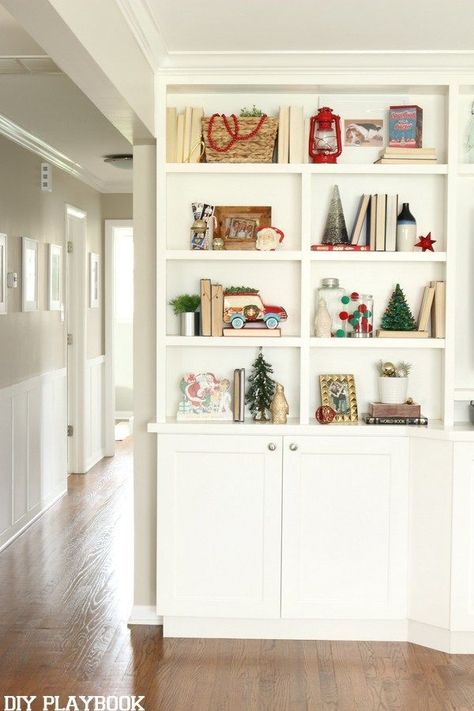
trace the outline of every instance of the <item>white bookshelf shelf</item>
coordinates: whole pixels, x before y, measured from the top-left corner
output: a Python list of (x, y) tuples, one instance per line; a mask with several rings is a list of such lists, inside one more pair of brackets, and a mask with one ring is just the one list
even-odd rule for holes
[(196, 336), (192, 337), (178, 336), (166, 336), (165, 340), (165, 344), (169, 347), (199, 348), (204, 347), (225, 347), (229, 348), (242, 347), (275, 347), (279, 348), (296, 347), (301, 347), (301, 338), (297, 336), (266, 337), (262, 338), (257, 337), (208, 337)]
[(311, 261), (324, 262), (343, 261), (366, 262), (410, 262), (417, 263), (446, 262), (447, 257), (446, 252), (397, 252), (355, 251), (342, 251), (320, 252), (312, 251), (310, 255)]
[(474, 388), (456, 388), (454, 393), (455, 401), (469, 401), (474, 400)]
[(169, 261), (179, 260), (186, 261), (221, 261), (225, 262), (236, 261), (254, 261), (258, 262), (275, 261), (300, 261), (302, 257), (302, 252), (294, 250), (267, 251), (249, 250), (250, 251), (242, 250), (218, 250), (214, 251), (210, 250), (166, 250), (166, 259)]
[(170, 163), (166, 165), (166, 173), (206, 174), (225, 173), (237, 174), (241, 173), (252, 174), (324, 174), (347, 175), (362, 175), (366, 174), (375, 175), (443, 175), (448, 173), (448, 164), (416, 165), (403, 164), (399, 165), (363, 164), (288, 164), (266, 163)]
[(423, 338), (324, 338), (310, 337), (310, 344), (312, 348), (357, 349), (445, 349), (445, 339)]
[(465, 164), (459, 166), (459, 173), (461, 176), (470, 177), (474, 177), (474, 164)]

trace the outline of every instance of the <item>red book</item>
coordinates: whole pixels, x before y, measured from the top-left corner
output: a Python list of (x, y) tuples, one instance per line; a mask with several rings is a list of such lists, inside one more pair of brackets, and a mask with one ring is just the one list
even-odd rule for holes
[(341, 244), (315, 244), (311, 246), (311, 251), (370, 251), (369, 245), (363, 245)]

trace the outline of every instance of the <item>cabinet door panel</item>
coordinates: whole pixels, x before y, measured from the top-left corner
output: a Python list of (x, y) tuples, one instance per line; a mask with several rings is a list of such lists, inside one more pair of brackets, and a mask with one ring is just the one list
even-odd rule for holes
[[(282, 611), (284, 617), (323, 618), (379, 618), (402, 617), (406, 612), (407, 520), (407, 444), (403, 438), (309, 437), (285, 438), (284, 446)], [(297, 445), (295, 452), (289, 449), (290, 442)]]
[(455, 443), (454, 448), (453, 503), (452, 518), (452, 580), (451, 629), (459, 631), (474, 631), (474, 445), (470, 443)]
[[(158, 437), (158, 613), (167, 615), (250, 617), (278, 617), (280, 613), (281, 508), (281, 438), (229, 436), (201, 436), (168, 435)], [(277, 450), (269, 451), (268, 445), (270, 441), (277, 443)]]

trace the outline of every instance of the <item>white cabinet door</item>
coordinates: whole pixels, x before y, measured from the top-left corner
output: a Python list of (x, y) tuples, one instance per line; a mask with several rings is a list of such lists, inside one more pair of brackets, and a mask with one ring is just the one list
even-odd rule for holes
[(406, 438), (333, 436), (323, 437), (284, 437), (282, 616), (287, 618), (366, 619), (402, 618), (406, 616), (407, 580), (408, 472), (408, 448)]
[[(158, 437), (158, 491), (157, 614), (176, 616), (195, 616), (276, 618), (280, 616), (281, 520), (282, 439), (263, 436), (162, 435)], [(269, 444), (276, 445), (275, 449), (269, 449)]]
[(452, 509), (452, 583), (451, 606), (451, 629), (458, 631), (474, 631), (474, 443), (455, 443), (454, 448), (453, 500)]

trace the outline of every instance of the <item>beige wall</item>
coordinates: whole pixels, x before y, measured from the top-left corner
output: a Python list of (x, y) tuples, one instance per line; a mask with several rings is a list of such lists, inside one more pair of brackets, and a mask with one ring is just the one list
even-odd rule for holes
[(104, 193), (102, 196), (102, 216), (103, 220), (108, 219), (132, 219), (133, 213), (133, 197), (132, 193)]
[[(87, 212), (87, 250), (103, 254), (101, 194), (60, 170), (53, 169), (53, 193), (41, 192), (39, 185), (41, 158), (0, 136), (0, 231), (8, 234), (8, 271), (18, 272), (20, 285), (17, 289), (8, 289), (8, 314), (0, 316), (0, 387), (7, 386), (65, 365), (64, 324), (60, 319), (60, 312), (48, 312), (47, 307), (47, 242), (53, 242), (64, 246), (65, 204), (69, 203)], [(39, 240), (39, 312), (21, 313), (21, 236), (27, 236)], [(101, 309), (88, 309), (88, 357), (94, 357), (103, 354), (103, 318)]]
[(150, 145), (139, 145), (134, 147), (134, 260), (136, 277), (134, 287), (134, 506), (135, 515), (134, 536), (135, 565), (134, 572), (134, 605), (154, 606), (156, 598), (155, 577), (156, 573), (156, 436), (147, 433), (147, 423), (155, 420), (156, 360), (156, 293), (156, 268), (155, 264), (156, 244), (156, 190), (155, 173), (156, 148)]

